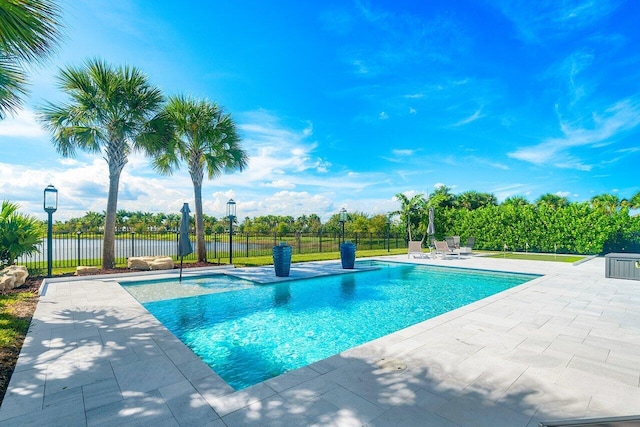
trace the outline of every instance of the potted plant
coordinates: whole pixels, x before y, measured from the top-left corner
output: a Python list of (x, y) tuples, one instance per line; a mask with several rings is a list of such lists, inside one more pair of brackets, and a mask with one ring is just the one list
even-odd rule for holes
[(342, 267), (344, 269), (352, 269), (354, 268), (356, 253), (356, 245), (349, 241), (340, 244), (340, 252)]
[(292, 247), (285, 242), (280, 242), (280, 245), (274, 246), (272, 251), (275, 273), (277, 277), (288, 277), (290, 272), (291, 261), (292, 253)]

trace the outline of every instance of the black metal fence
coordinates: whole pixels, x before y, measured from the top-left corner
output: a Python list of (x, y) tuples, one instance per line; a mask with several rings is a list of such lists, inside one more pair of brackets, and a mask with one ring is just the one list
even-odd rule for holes
[[(293, 253), (299, 254), (310, 253), (337, 252), (342, 238), (339, 234), (316, 233), (272, 234), (234, 233), (232, 241), (233, 249), (229, 243), (229, 233), (205, 234), (205, 243), (207, 250), (207, 259), (212, 262), (227, 262), (232, 248), (234, 259), (246, 257), (271, 255), (272, 247), (282, 242), (286, 242), (293, 247)], [(78, 233), (54, 233), (52, 237), (52, 255), (53, 267), (60, 268), (82, 266), (101, 266), (103, 239), (102, 233)], [(115, 255), (117, 264), (125, 264), (128, 257), (139, 256), (170, 256), (177, 260), (178, 242), (179, 234), (175, 232), (148, 232), (144, 233), (118, 232), (115, 239)], [(361, 249), (381, 249), (404, 248), (408, 245), (402, 235), (377, 235), (370, 233), (357, 233), (352, 235), (346, 235), (344, 239), (352, 241)], [(28, 256), (19, 257), (16, 262), (31, 269), (47, 269), (47, 253), (46, 236), (44, 236), (38, 253)], [(196, 260), (195, 247), (195, 233), (189, 236), (195, 251), (184, 260)]]

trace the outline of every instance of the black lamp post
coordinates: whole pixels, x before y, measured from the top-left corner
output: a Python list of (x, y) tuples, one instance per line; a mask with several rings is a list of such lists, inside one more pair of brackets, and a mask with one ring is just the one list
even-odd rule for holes
[(232, 250), (233, 228), (233, 222), (236, 217), (236, 202), (231, 198), (226, 204), (227, 208), (227, 216), (229, 220), (229, 263), (232, 264)]
[(345, 239), (345, 223), (347, 220), (347, 212), (345, 208), (342, 208), (339, 213), (339, 222), (341, 223), (342, 233), (342, 243), (344, 243)]
[(47, 277), (52, 277), (52, 214), (57, 210), (58, 200), (58, 190), (51, 184), (44, 189), (44, 202), (43, 206), (48, 215), (47, 238)]
[(387, 216), (386, 218), (387, 232), (387, 249), (389, 253), (390, 251), (390, 230), (391, 220), (390, 216)]

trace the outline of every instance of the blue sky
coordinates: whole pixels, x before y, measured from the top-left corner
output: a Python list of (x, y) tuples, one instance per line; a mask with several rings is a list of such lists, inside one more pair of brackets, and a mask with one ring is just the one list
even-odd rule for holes
[[(439, 185), (449, 186), (455, 194), (471, 190), (494, 193), (499, 201), (518, 194), (532, 201), (546, 192), (566, 196), (572, 201), (585, 201), (598, 194), (613, 193), (628, 199), (640, 189), (637, 169), (640, 161), (640, 4), (634, 1), (325, 1), (194, 1), (182, 5), (172, 1), (68, 0), (62, 2), (65, 38), (54, 56), (31, 72), (31, 92), (22, 111), (0, 123), (0, 198), (18, 202), (25, 211), (42, 218), (42, 191), (50, 182), (60, 190), (58, 220), (105, 209), (108, 184), (106, 162), (99, 156), (80, 153), (74, 160), (57, 155), (48, 136), (34, 120), (34, 111), (46, 102), (66, 99), (55, 83), (60, 68), (97, 57), (116, 65), (132, 65), (141, 69), (166, 95), (183, 94), (214, 100), (235, 118), (251, 162), (246, 170), (205, 182), (203, 192), (205, 213), (219, 218), (229, 197), (237, 201), (238, 216), (319, 214), (324, 220), (341, 209), (376, 214), (397, 210), (396, 193), (429, 195)], [(178, 212), (184, 201), (193, 204), (193, 190), (185, 167), (169, 178), (156, 174), (142, 155), (133, 155), (122, 173), (118, 208), (130, 210)]]

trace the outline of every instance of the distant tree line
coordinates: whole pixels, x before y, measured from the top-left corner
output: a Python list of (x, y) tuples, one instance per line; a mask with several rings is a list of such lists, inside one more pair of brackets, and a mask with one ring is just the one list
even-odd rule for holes
[[(478, 249), (497, 250), (595, 254), (616, 251), (640, 251), (640, 217), (630, 215), (629, 209), (640, 208), (640, 191), (628, 200), (612, 194), (597, 195), (587, 202), (570, 202), (567, 198), (552, 194), (545, 194), (532, 202), (521, 196), (509, 197), (499, 204), (494, 194), (471, 191), (455, 194), (447, 186), (441, 186), (429, 196), (418, 194), (410, 198), (400, 192), (396, 196), (401, 208), (388, 214), (369, 215), (363, 212), (350, 212), (344, 226), (346, 235), (370, 233), (376, 235), (404, 233), (407, 240), (442, 239), (446, 236), (459, 235), (464, 239), (474, 236)], [(323, 223), (317, 214), (303, 215), (298, 217), (273, 215), (259, 216), (234, 222), (234, 229), (240, 233), (268, 234), (315, 233), (340, 233), (343, 228), (337, 213)], [(176, 231), (179, 227), (180, 215), (118, 210), (116, 217), (116, 232)], [(101, 232), (104, 221), (104, 213), (88, 212), (83, 216), (54, 224), (55, 232)], [(203, 214), (203, 227), (206, 234), (229, 232), (229, 223), (226, 217), (218, 218)], [(435, 235), (426, 235), (429, 208), (434, 208)]]
[[(247, 217), (242, 221), (234, 220), (234, 230), (241, 233), (270, 234), (315, 233), (338, 233), (342, 231), (342, 225), (339, 220), (339, 215), (335, 214), (323, 224), (319, 215), (311, 214), (297, 217), (272, 215), (260, 216), (252, 218)], [(142, 233), (152, 231), (178, 231), (180, 220), (180, 214), (153, 213), (137, 211), (118, 210), (116, 216), (116, 233), (131, 232)], [(360, 212), (348, 213), (348, 218), (345, 224), (345, 233), (349, 234), (360, 233), (369, 233), (380, 235), (389, 232), (401, 232), (405, 228), (397, 222), (391, 222), (389, 215), (379, 214), (371, 216)], [(53, 225), (54, 232), (61, 233), (92, 232), (103, 232), (105, 213), (100, 213), (89, 211), (84, 216), (63, 221), (58, 221)], [(216, 218), (203, 213), (203, 225), (205, 234), (229, 232), (229, 220), (225, 217)], [(195, 217), (191, 216), (191, 225), (195, 229)]]
[[(402, 194), (395, 195), (401, 203), (401, 209), (397, 212), (410, 239), (424, 241), (428, 238), (441, 239), (445, 236), (458, 235), (464, 238), (472, 236), (476, 238), (476, 247), (488, 250), (498, 250), (593, 254), (616, 252), (640, 252), (640, 216), (630, 216), (630, 209), (640, 209), (640, 190), (628, 200), (613, 194), (603, 194), (595, 196), (588, 202), (570, 202), (567, 198), (548, 193), (541, 196), (533, 203), (521, 196), (507, 198), (500, 205), (493, 194), (468, 191), (455, 196), (447, 186), (441, 186), (428, 197), (419, 194), (409, 198)], [(427, 236), (428, 216), (429, 208), (433, 208), (435, 215), (435, 235)]]

